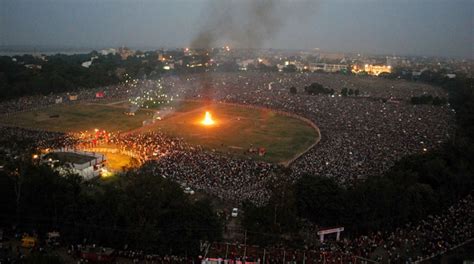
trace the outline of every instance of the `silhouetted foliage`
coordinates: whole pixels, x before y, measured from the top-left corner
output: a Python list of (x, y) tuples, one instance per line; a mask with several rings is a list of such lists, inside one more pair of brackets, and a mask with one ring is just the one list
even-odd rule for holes
[[(85, 182), (77, 175), (61, 176), (48, 167), (28, 164), (20, 175), (10, 175), (4, 171), (0, 175), (0, 189), (2, 225), (16, 224), (23, 230), (36, 230), (40, 235), (52, 230), (59, 230), (63, 238), (69, 241), (80, 241), (84, 238), (97, 243), (121, 248), (125, 244), (142, 249), (158, 252), (167, 253), (172, 249), (175, 253), (198, 253), (200, 240), (218, 240), (221, 234), (221, 224), (207, 200), (192, 202), (176, 183), (143, 171), (130, 171), (111, 182), (93, 181)], [(15, 208), (10, 205), (15, 203), (15, 184), (21, 181), (22, 188), (19, 206), (19, 218), (15, 217)]]
[[(124, 74), (119, 74), (122, 70), (131, 78), (156, 77), (159, 73), (163, 72), (162, 63), (156, 59), (156, 54), (150, 53), (146, 58), (139, 58), (135, 56), (131, 56), (124, 60), (118, 55), (98, 55), (96, 51), (88, 54), (82, 54), (68, 55), (60, 54), (49, 56), (44, 58), (27, 55), (10, 57), (8, 56), (0, 56), (0, 100), (2, 100), (29, 95), (35, 95), (39, 94), (46, 95), (53, 93), (77, 91), (79, 89), (86, 89), (117, 84), (124, 78)], [(92, 64), (88, 68), (81, 66), (83, 62), (89, 61), (94, 57)]]
[(444, 105), (447, 103), (447, 99), (445, 98), (437, 97), (439, 96), (434, 97), (431, 95), (422, 95), (420, 96), (416, 96), (411, 98), (411, 103), (415, 105), (424, 104), (430, 104), (438, 106), (443, 105)]
[(289, 92), (290, 90), (290, 94), (297, 94), (297, 90), (296, 87), (292, 86), (294, 87), (290, 87)]
[(305, 92), (306, 92), (311, 95), (322, 94), (334, 94), (334, 90), (332, 89), (326, 88), (322, 85), (318, 83), (312, 83), (311, 85), (307, 86), (304, 88)]

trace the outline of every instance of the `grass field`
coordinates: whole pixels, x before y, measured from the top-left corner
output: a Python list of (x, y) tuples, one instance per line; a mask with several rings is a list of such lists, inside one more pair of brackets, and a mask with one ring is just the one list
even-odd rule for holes
[[(189, 112), (179, 113), (172, 116), (143, 129), (147, 131), (151, 130), (163, 132), (170, 135), (182, 137), (191, 144), (204, 146), (205, 148), (235, 155), (255, 158), (273, 162), (281, 162), (289, 159), (301, 152), (316, 141), (319, 136), (311, 126), (300, 120), (270, 111), (222, 104), (215, 104), (195, 109)], [(217, 124), (210, 126), (204, 126), (200, 123), (204, 116), (205, 111), (210, 111)], [(256, 154), (248, 154), (248, 148), (253, 147), (265, 147), (266, 153), (265, 157), (260, 157)]]
[[(91, 130), (95, 128), (111, 131), (129, 131), (134, 130), (138, 132), (151, 131), (161, 131), (168, 135), (181, 137), (191, 144), (200, 145), (208, 149), (243, 157), (249, 157), (274, 162), (282, 162), (290, 159), (315, 142), (320, 135), (309, 125), (301, 120), (271, 111), (223, 104), (215, 104), (209, 105), (195, 101), (173, 102), (174, 113), (168, 117), (143, 128), (142, 121), (153, 118), (154, 109), (141, 109), (137, 111), (135, 116), (128, 116), (123, 113), (128, 110), (128, 104), (123, 102), (111, 104), (96, 104), (58, 105), (36, 111), (19, 113), (1, 117), (1, 123), (23, 127), (65, 132)], [(210, 111), (216, 121), (215, 125), (207, 127), (199, 124), (204, 115), (205, 111)], [(266, 149), (266, 155), (262, 157), (247, 152), (250, 147), (262, 147)], [(117, 167), (124, 165), (123, 159), (119, 157)]]
[(22, 127), (42, 129), (51, 131), (72, 132), (91, 130), (95, 128), (104, 129), (108, 131), (126, 131), (137, 128), (142, 126), (142, 121), (148, 119), (152, 118), (153, 112), (149, 110), (138, 110), (135, 116), (128, 116), (123, 113), (128, 110), (125, 108), (105, 105), (87, 104), (82, 104), (78, 105), (58, 105), (32, 112), (25, 112), (11, 115), (7, 117), (2, 117), (1, 122)]

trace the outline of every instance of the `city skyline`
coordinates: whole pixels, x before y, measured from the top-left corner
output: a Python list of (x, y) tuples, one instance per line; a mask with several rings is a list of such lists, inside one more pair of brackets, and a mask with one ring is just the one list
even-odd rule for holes
[[(261, 31), (268, 34), (252, 48), (299, 49), (309, 50), (316, 48), (329, 51), (397, 55), (416, 55), (473, 58), (472, 12), (474, 5), (472, 1), (420, 1), (413, 3), (406, 1), (332, 1), (324, 0), (316, 2), (292, 1), (278, 1), (279, 7), (272, 4), (271, 16), (272, 28), (262, 26)], [(188, 47), (199, 33), (206, 29), (213, 19), (232, 17), (232, 30), (242, 26), (244, 31), (253, 28), (245, 23), (261, 23), (248, 18), (247, 1), (231, 1), (225, 6), (228, 10), (222, 10), (221, 2), (216, 6), (212, 0), (155, 1), (140, 0), (132, 3), (124, 1), (92, 1), (59, 0), (17, 1), (1, 0), (2, 11), (0, 33), (2, 46), (48, 46), (83, 47), (90, 48), (128, 46), (141, 48), (146, 47)], [(229, 35), (219, 36), (213, 44), (228, 44), (239, 48), (232, 31)]]

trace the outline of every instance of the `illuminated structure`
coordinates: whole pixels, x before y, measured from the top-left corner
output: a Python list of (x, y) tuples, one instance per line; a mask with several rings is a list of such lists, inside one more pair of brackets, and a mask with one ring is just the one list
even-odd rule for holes
[(334, 72), (339, 72), (344, 70), (348, 70), (348, 65), (342, 64), (333, 64), (321, 63), (318, 63), (310, 65), (309, 70), (311, 71), (315, 71)]
[(365, 72), (370, 75), (374, 75), (377, 76), (382, 73), (391, 73), (392, 68), (390, 67), (392, 66), (381, 65), (377, 65), (365, 64), (363, 68), (356, 65), (355, 64), (352, 68), (352, 72), (354, 73), (358, 73)]
[(77, 174), (87, 180), (100, 176), (105, 173), (108, 173), (105, 167), (106, 161), (106, 157), (102, 154), (98, 153), (81, 151), (73, 149), (61, 148), (63, 149), (57, 149), (41, 155), (40, 162), (49, 165), (61, 174), (73, 173)]

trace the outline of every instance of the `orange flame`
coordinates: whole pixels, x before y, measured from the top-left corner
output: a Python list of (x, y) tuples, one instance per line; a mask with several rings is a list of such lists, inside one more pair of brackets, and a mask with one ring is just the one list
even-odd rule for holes
[(205, 118), (201, 121), (201, 125), (202, 124), (206, 126), (212, 125), (215, 124), (215, 121), (213, 120), (210, 112), (206, 111), (205, 114)]

